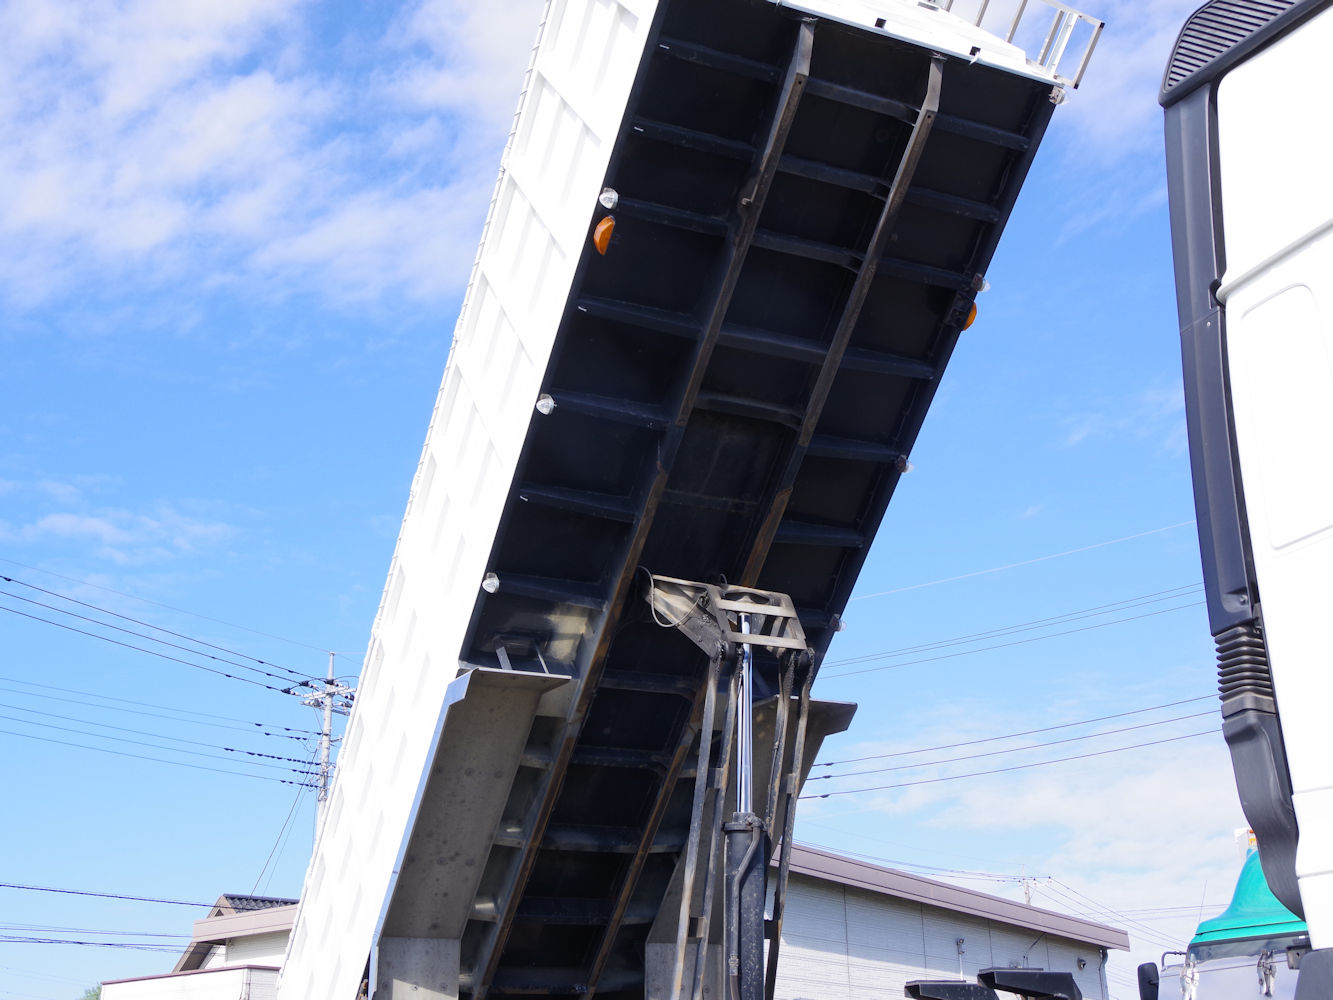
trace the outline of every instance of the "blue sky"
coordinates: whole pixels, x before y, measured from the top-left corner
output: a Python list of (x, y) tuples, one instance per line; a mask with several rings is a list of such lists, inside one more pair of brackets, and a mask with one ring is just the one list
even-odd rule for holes
[[(538, 17), (537, 0), (510, 3), (504, 16), (455, 0), (376, 5), (258, 1), (193, 6), (140, 0), (86, 4), (10, 1), (1, 5), (0, 120), (13, 140), (0, 146), (0, 541), (1, 607), (0, 724), (9, 808), (0, 832), (6, 883), (208, 902), (222, 892), (298, 893), (309, 850), (314, 803), (289, 785), (313, 744), (314, 715), (291, 697), (19, 616), (18, 610), (145, 645), (29, 601), (108, 620), (29, 585), (217, 645), (212, 655), (318, 677), (333, 649), (340, 673), (354, 673), (369, 632)], [(1001, 750), (1132, 726), (1144, 727), (1031, 751), (815, 782), (810, 791), (855, 790), (1157, 741), (1215, 728), (1211, 700), (1140, 712), (1213, 693), (1185, 447), (1156, 88), (1170, 43), (1192, 2), (1088, 2), (1109, 24), (1083, 87), (1059, 110), (990, 273), (978, 321), (961, 341), (816, 692), (862, 705), (852, 731), (825, 747), (827, 761), (929, 748), (1135, 711), (1125, 718), (959, 749), (816, 770), (829, 774)], [(1129, 924), (1136, 954), (1112, 959), (1112, 995), (1129, 998), (1132, 967), (1188, 935), (1201, 900), (1223, 902), (1240, 861), (1231, 832), (1242, 823), (1221, 739), (1214, 735), (994, 775), (813, 799), (803, 806), (799, 836), (1017, 897), (1028, 874), (1034, 903)], [(6, 942), (36, 936), (178, 944), (200, 910), (0, 887), (0, 997), (73, 998), (97, 980), (166, 970), (174, 957), (143, 950)], [(887, 657), (883, 654), (1068, 615), (1025, 631)], [(162, 764), (83, 748), (170, 759)]]

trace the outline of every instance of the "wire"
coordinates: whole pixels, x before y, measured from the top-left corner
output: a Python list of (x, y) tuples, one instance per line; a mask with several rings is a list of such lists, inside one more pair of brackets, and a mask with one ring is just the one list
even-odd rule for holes
[(1008, 734), (919, 749), (872, 755), (815, 764), (818, 767), (825, 767), (932, 752), (982, 744), (1096, 723), (1155, 711), (1166, 708), (1216, 699), (1217, 695), (1207, 695), (1114, 714)]
[(176, 946), (157, 944), (118, 942), (105, 942), (56, 938), (32, 937), (0, 934), (0, 942), (9, 943), (70, 945), (172, 953), (178, 953), (180, 949)]
[(0, 606), (0, 610), (108, 642), (126, 648), (142, 652), (231, 679), (237, 680), (284, 694), (290, 694), (292, 690), (279, 688), (250, 678), (237, 676), (218, 669), (195, 663), (152, 650), (119, 641), (106, 636), (26, 613), (13, 608)]
[[(1175, 947), (1179, 942), (1167, 936), (1159, 930), (1134, 919), (1123, 913), (1096, 900), (1058, 879), (1053, 876), (1044, 888), (1048, 894), (1054, 892), (1067, 898), (1078, 897), (1085, 901), (1083, 905), (1085, 912), (1101, 913), (1129, 924), (1138, 927), (1140, 936), (1167, 947)], [(1095, 909), (1091, 911), (1086, 911), (1086, 904), (1091, 904)], [(1076, 908), (1080, 905), (1074, 900)]]
[(52, 738), (0, 729), (0, 734), (13, 736), (124, 757), (225, 774), (292, 785), (314, 786), (307, 783), (264, 775), (217, 768), (114, 750), (109, 748), (95, 747)]
[(942, 648), (1029, 631), (1037, 628), (1100, 616), (1114, 610), (1124, 610), (1186, 596), (1186, 592), (1202, 590), (1202, 583), (1176, 587), (1048, 617), (941, 640), (834, 660), (824, 662), (825, 667), (849, 665), (893, 656)]
[(157, 897), (149, 897), (116, 893), (112, 893), (19, 883), (0, 882), (0, 889), (6, 889), (41, 892), (89, 897), (192, 907), (212, 907), (214, 902), (187, 901)]
[(972, 772), (865, 788), (842, 790), (817, 794), (800, 796), (801, 799), (823, 798), (844, 795), (887, 790), (905, 787), (964, 779), (974, 777), (1015, 771), (1057, 763), (1103, 756), (1121, 752), (1215, 734), (1220, 730), (1215, 728), (1199, 732), (1152, 741), (1139, 744), (1083, 754), (978, 772)]
[(1074, 634), (1153, 617), (1177, 611), (1203, 606), (1205, 602), (1196, 601), (1191, 603), (1157, 611), (1054, 633), (952, 653), (863, 669), (830, 674), (821, 673), (821, 677), (828, 679), (838, 679), (866, 673), (960, 657)]
[(308, 674), (285, 667), (218, 645), (144, 621), (127, 616), (103, 607), (79, 600), (25, 581), (6, 576), (0, 575), (0, 580), (17, 584), (80, 606), (179, 638), (205, 647), (214, 649), (284, 671), (299, 679), (307, 678)]
[[(262, 729), (260, 723), (253, 723), (247, 726), (187, 719), (161, 713), (144, 711), (103, 704), (97, 702), (8, 688), (2, 688), (12, 695), (24, 697), (34, 697), (84, 707), (90, 707), (164, 720), (187, 725), (204, 726), (234, 732), (242, 732), (276, 738), (283, 738), (300, 742), (307, 742), (307, 737), (285, 733), (270, 732)], [(29, 709), (21, 709), (27, 711), (36, 711)], [(320, 735), (312, 732), (311, 735)]]
[(1195, 524), (1195, 520), (1185, 521), (1118, 538), (1087, 545), (1077, 548), (1004, 565), (966, 573), (955, 576), (901, 587), (889, 590), (852, 597), (852, 601), (865, 600), (991, 574), (1088, 551), (1141, 538)]
[[(212, 760), (225, 760), (225, 758), (190, 750), (167, 747), (158, 744), (122, 737), (93, 733), (49, 723), (35, 722), (0, 714), (0, 719), (27, 725), (39, 726), (60, 731), (158, 749), (164, 749), (175, 753), (186, 754)], [(247, 763), (251, 766), (282, 770), (314, 778), (315, 772), (255, 761)]]
[(208, 616), (117, 590), (86, 580), (69, 576), (0, 556), (0, 562), (6, 563), (102, 591), (173, 611), (206, 621), (295, 645), (320, 652), (329, 652), (324, 647), (313, 645)]
[[(281, 826), (273, 847), (270, 851), (251, 891), (251, 895), (255, 894), (264, 875), (277, 853), (284, 834), (288, 828), (302, 799), (303, 789), (298, 789), (286, 818)], [(313, 766), (317, 752), (311, 755), (308, 766)]]
[[(190, 715), (208, 719), (218, 719), (226, 721), (243, 723), (249, 726), (277, 729), (292, 733), (320, 736), (320, 731), (302, 729), (265, 723), (168, 706), (154, 704), (87, 691), (77, 692), (106, 701), (112, 701), (149, 708), (157, 708), (186, 715)], [(0, 675), (0, 681), (7, 681), (46, 690), (68, 692), (68, 688), (38, 683), (18, 678)], [(119, 711), (130, 711), (122, 709), (115, 709)], [(100, 706), (110, 708), (113, 706)]]
[(187, 934), (159, 932), (131, 931), (32, 924), (0, 924), (0, 931), (15, 932), (36, 932), (93, 934), (107, 936), (123, 936), (153, 938), (184, 939), (188, 940), (191, 936)]
[(1, 595), (102, 627), (107, 628), (168, 647), (203, 657), (218, 663), (223, 663), (246, 670), (281, 681), (298, 681), (297, 686), (313, 686), (314, 682), (303, 675), (287, 677), (233, 660), (228, 660), (218, 656), (164, 640), (139, 632), (70, 611), (0, 589)]
[(1048, 876), (1028, 875), (1015, 875), (949, 868), (889, 859), (870, 854), (845, 850), (814, 844), (805, 844), (816, 849), (891, 866), (898, 870), (921, 869), (917, 874), (933, 873), (953, 877), (999, 882), (1019, 882), (1043, 879)]
[(1084, 735), (1032, 744), (1025, 746), (921, 762), (814, 776), (806, 781), (835, 779), (909, 769), (917, 769), (968, 760), (978, 759), (1016, 753), (1086, 740), (1208, 716), (1215, 716), (1215, 712), (1207, 711)]
[[(37, 715), (109, 729), (181, 743), (274, 760), (303, 764), (307, 763), (306, 759), (263, 753), (158, 733), (154, 733), (73, 717), (16, 706), (7, 706), (12, 709)], [(1, 718), (33, 725), (50, 725), (43, 723), (33, 722), (0, 714)], [(99, 738), (112, 739), (118, 738), (94, 733), (85, 733)], [(65, 727), (51, 726), (51, 728), (61, 729)]]

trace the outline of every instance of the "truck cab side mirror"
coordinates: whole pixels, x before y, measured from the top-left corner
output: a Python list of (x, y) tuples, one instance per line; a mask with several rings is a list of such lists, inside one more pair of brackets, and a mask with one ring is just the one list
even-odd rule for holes
[(1138, 988), (1140, 1000), (1159, 1000), (1159, 985), (1160, 981), (1158, 969), (1155, 963), (1150, 962), (1142, 964), (1137, 967)]

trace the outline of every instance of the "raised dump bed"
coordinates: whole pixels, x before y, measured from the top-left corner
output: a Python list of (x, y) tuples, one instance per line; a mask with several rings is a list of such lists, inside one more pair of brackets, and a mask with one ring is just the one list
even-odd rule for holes
[[(1056, 66), (1082, 16), (1059, 6), (1039, 64), (1002, 39), (930, 3), (736, 0), (569, 0), (549, 5), (393, 564), (281, 983), (283, 998), (354, 997), (372, 954), (377, 995), (527, 994), (644, 996), (646, 950), (687, 837), (707, 657), (654, 619), (636, 591), (650, 574), (754, 586), (791, 595), (817, 660), (827, 648), (1063, 86)], [(849, 714), (830, 705), (814, 712), (813, 740), (846, 724)], [(773, 696), (773, 671), (760, 664), (759, 698)]]

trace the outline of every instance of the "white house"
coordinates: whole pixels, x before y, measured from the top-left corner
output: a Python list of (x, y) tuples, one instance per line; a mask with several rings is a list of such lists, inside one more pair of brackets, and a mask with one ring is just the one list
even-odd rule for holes
[[(903, 995), (903, 984), (914, 979), (974, 979), (985, 967), (1033, 967), (1072, 972), (1086, 1000), (1109, 1000), (1105, 972), (1108, 949), (1128, 949), (1127, 933), (1108, 926), (801, 845), (794, 847), (775, 996), (781, 1000), (883, 1000)], [(103, 983), (102, 1000), (272, 1000), (296, 910), (296, 900), (223, 895), (207, 917), (195, 923), (191, 942), (170, 973)]]
[(218, 899), (207, 917), (195, 922), (191, 941), (171, 972), (132, 979), (107, 981), (102, 984), (102, 1000), (272, 1000), (276, 995), (276, 980), (288, 943), (296, 911), (297, 900), (225, 894)]

